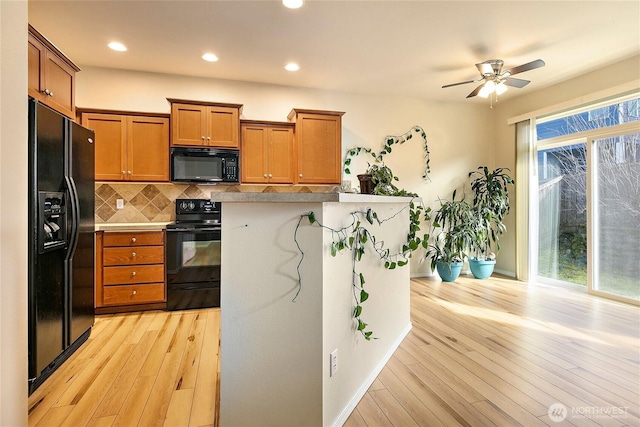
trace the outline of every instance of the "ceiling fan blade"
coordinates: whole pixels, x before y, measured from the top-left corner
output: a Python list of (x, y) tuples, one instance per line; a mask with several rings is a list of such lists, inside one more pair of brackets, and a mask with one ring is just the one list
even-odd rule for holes
[(508, 75), (514, 75), (520, 73), (538, 68), (545, 66), (545, 62), (541, 59), (537, 59), (537, 60), (524, 64), (517, 66), (505, 71), (503, 74)]
[(472, 91), (467, 97), (468, 98), (474, 97), (475, 96), (479, 93), (483, 86), (483, 84), (481, 84)]
[(479, 80), (470, 80), (466, 81), (449, 84), (442, 86), (442, 88), (445, 88), (459, 85), (471, 83), (477, 82)]
[(509, 77), (503, 78), (503, 82), (508, 86), (516, 87), (517, 88), (521, 88), (529, 84), (531, 82), (530, 81), (522, 79), (515, 78)]

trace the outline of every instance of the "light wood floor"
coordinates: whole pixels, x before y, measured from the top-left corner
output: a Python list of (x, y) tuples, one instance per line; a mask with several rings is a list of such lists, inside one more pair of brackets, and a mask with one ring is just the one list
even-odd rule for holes
[[(483, 281), (463, 277), (451, 284), (425, 279), (412, 279), (412, 330), (346, 422), (345, 426), (543, 426), (640, 426), (640, 309), (573, 291), (494, 278)], [(181, 312), (157, 312), (99, 316), (89, 341), (29, 398), (29, 425), (56, 426), (189, 426), (218, 425), (217, 402), (219, 394), (219, 309), (206, 309)], [(549, 406), (560, 402), (568, 409), (564, 423), (554, 423), (548, 415)]]
[(89, 340), (29, 397), (29, 426), (126, 426), (217, 426), (219, 382), (220, 309), (204, 309), (172, 312), (160, 311), (103, 316), (98, 316)]
[[(498, 278), (483, 281), (463, 277), (453, 284), (423, 279), (412, 280), (411, 305), (412, 330), (346, 422), (344, 427), (365, 426), (554, 426), (559, 425), (594, 426), (640, 426), (640, 309), (577, 292), (540, 285), (530, 285)], [(548, 415), (549, 406), (560, 402), (567, 408), (564, 423), (555, 423)]]

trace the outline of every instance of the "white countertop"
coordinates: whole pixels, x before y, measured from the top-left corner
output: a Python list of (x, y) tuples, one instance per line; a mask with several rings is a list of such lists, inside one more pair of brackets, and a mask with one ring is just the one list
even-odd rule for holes
[(258, 203), (321, 203), (328, 202), (351, 203), (408, 203), (413, 199), (409, 197), (381, 196), (377, 195), (346, 193), (291, 193), (261, 192), (227, 192), (223, 193), (211, 192), (211, 200), (216, 202), (233, 203), (245, 203), (249, 202)]
[(95, 231), (125, 231), (148, 230), (162, 230), (166, 228), (166, 225), (172, 222), (148, 222), (146, 223), (95, 223)]

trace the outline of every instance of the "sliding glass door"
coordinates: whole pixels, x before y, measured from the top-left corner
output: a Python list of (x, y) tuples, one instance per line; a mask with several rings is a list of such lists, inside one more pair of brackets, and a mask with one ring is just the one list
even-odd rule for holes
[(531, 217), (535, 218), (538, 250), (534, 252), (538, 281), (585, 286), (589, 292), (636, 303), (640, 302), (640, 113), (638, 97), (536, 122), (536, 152), (537, 164), (534, 169), (538, 186), (533, 188)]
[(586, 238), (587, 226), (587, 156), (586, 143), (571, 143), (538, 150), (538, 277), (587, 286), (587, 242)]
[(634, 132), (603, 138), (594, 139), (592, 145), (594, 153), (593, 160), (594, 171), (593, 176), (594, 184), (592, 193), (593, 197), (593, 253), (591, 257), (594, 263), (592, 289), (596, 291), (640, 301), (640, 133)]

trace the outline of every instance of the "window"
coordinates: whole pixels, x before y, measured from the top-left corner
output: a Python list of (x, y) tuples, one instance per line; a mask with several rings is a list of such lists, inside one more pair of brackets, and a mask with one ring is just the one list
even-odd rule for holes
[(637, 96), (632, 98), (623, 99), (535, 121), (538, 184), (531, 196), (538, 202), (533, 204), (531, 213), (537, 222), (537, 257), (533, 263), (537, 268), (539, 280), (574, 284), (584, 286), (591, 292), (640, 303), (640, 254), (636, 248), (640, 238), (640, 143), (639, 100)]

